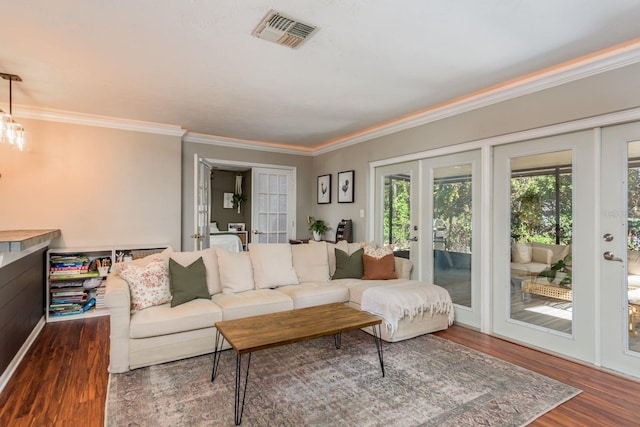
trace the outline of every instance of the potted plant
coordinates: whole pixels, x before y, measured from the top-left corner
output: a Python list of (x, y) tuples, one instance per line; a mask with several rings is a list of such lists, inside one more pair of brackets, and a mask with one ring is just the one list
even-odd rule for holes
[(537, 277), (546, 277), (549, 283), (553, 282), (557, 279), (559, 280), (558, 285), (561, 287), (570, 288), (572, 281), (571, 255), (567, 255), (561, 260), (553, 264), (549, 267), (538, 273)]
[(319, 241), (321, 240), (322, 236), (326, 231), (330, 230), (330, 226), (329, 228), (324, 221), (324, 220), (319, 219), (317, 220), (316, 220), (310, 225), (309, 230), (313, 232), (314, 240)]
[(247, 198), (244, 194), (237, 193), (234, 193), (232, 197), (232, 202), (234, 210), (236, 207), (237, 209), (238, 215), (240, 212), (240, 204), (248, 199)]

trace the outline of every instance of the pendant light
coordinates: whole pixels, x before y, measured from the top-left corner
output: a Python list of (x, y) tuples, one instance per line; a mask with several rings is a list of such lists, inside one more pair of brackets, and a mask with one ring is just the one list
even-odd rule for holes
[(12, 114), (12, 82), (15, 81), (21, 82), (22, 80), (19, 76), (14, 74), (0, 73), (0, 77), (6, 80), (9, 80), (9, 114), (0, 109), (0, 143), (7, 143), (16, 147), (22, 151), (24, 146), (24, 127), (14, 120)]

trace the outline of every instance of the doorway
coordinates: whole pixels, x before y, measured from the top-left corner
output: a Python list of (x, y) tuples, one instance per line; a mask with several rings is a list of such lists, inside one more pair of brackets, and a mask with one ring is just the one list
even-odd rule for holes
[[(296, 217), (297, 213), (296, 198), (296, 167), (206, 158), (202, 158), (195, 154), (195, 175), (194, 238), (196, 250), (208, 246), (208, 239), (204, 237), (210, 235), (213, 221), (220, 232), (229, 232), (242, 231), (243, 246), (251, 241), (262, 242), (260, 235), (276, 229), (276, 239), (269, 237), (265, 243), (285, 242), (296, 237)], [(233, 204), (233, 196), (237, 194), (238, 175), (242, 177), (240, 188), (243, 195), (239, 203)], [(256, 177), (256, 171), (268, 171), (266, 181)], [(271, 183), (268, 177), (275, 174), (278, 178)], [(267, 222), (262, 222), (262, 214), (266, 214)], [(279, 222), (275, 224), (271, 221), (274, 217)]]

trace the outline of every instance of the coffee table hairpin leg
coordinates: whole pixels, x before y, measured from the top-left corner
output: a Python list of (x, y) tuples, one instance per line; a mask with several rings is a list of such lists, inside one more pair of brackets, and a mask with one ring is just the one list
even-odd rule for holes
[(215, 346), (214, 351), (214, 357), (212, 374), (211, 381), (212, 382), (214, 381), (217, 374), (220, 357), (222, 350), (221, 351), (222, 344), (224, 340), (221, 337), (220, 331), (216, 330)]
[(383, 353), (381, 335), (381, 324), (372, 325), (372, 329), (377, 350), (379, 358), (382, 374), (383, 377), (385, 377), (385, 374), (383, 358)]
[[(235, 425), (240, 425), (241, 423), (245, 401), (251, 358), (252, 353), (248, 353), (248, 361), (244, 381), (244, 385), (242, 388), (242, 377), (241, 373), (242, 369), (242, 354), (238, 353), (236, 357), (236, 379), (235, 392), (234, 419)], [(241, 389), (243, 389), (242, 394), (242, 400), (240, 403), (240, 397)]]

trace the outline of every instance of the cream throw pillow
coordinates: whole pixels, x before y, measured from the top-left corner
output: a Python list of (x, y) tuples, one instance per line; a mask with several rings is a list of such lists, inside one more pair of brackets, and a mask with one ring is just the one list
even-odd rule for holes
[(291, 245), (293, 263), (298, 279), (300, 283), (311, 282), (328, 282), (330, 278), (329, 273), (329, 266), (328, 255), (326, 247), (326, 242), (322, 241), (315, 244), (301, 244)]
[(294, 285), (300, 284), (295, 270), (293, 266), (291, 244), (277, 244), (249, 243), (249, 253), (253, 269), (254, 280), (256, 289), (274, 288), (279, 286)]
[(222, 287), (220, 281), (217, 252), (215, 248), (210, 248), (199, 251), (183, 252), (174, 252), (170, 255), (172, 259), (184, 267), (187, 267), (197, 260), (198, 258), (202, 257), (206, 270), (206, 277), (207, 287), (210, 295), (214, 295), (222, 291)]
[(150, 262), (144, 267), (129, 263), (122, 263), (119, 270), (119, 274), (129, 285), (131, 296), (131, 305), (134, 310), (141, 310), (150, 307), (167, 303), (171, 301), (172, 297), (170, 290), (170, 284), (168, 263), (161, 259)]
[(530, 263), (532, 260), (532, 248), (530, 244), (524, 243), (514, 243), (512, 246), (512, 262), (521, 264), (526, 263)]
[(246, 252), (231, 252), (221, 249), (216, 249), (220, 279), (223, 294), (230, 294), (248, 291), (254, 289), (253, 270), (250, 255)]

